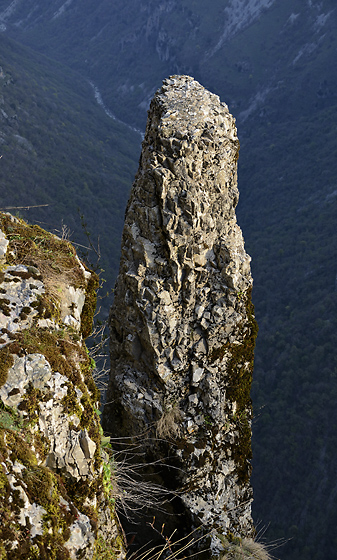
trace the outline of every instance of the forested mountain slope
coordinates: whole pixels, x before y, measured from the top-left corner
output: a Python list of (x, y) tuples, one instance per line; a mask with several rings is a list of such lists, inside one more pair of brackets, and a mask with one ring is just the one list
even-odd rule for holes
[[(0, 0), (0, 22), (4, 31), (48, 55), (64, 62), (80, 71), (98, 85), (108, 106), (117, 114), (129, 122), (145, 123), (148, 102), (161, 80), (169, 73), (187, 73), (204, 82), (209, 89), (224, 96), (232, 109), (244, 117), (251, 115), (265, 103), (272, 103), (275, 112), (275, 98), (284, 95), (288, 102), (282, 109), (283, 118), (300, 110), (305, 96), (305, 105), (312, 107), (318, 100), (330, 95), (337, 78), (332, 72), (326, 75), (327, 62), (333, 59), (336, 14), (334, 0), (315, 1), (291, 0), (215, 0), (207, 4), (198, 0), (130, 0), (126, 3), (121, 1), (99, 0), (94, 3), (90, 0), (54, 0), (45, 4), (34, 0)], [(289, 85), (294, 94), (289, 98)]]
[[(4, 33), (75, 70), (98, 86), (107, 107), (121, 119), (140, 128), (144, 126), (148, 101), (163, 78), (172, 73), (189, 73), (226, 102), (237, 120), (241, 149), (239, 164), (239, 220), (252, 261), (256, 314), (260, 329), (257, 346), (253, 400), (255, 405), (253, 486), (255, 491), (255, 520), (269, 526), (268, 537), (293, 538), (276, 554), (285, 560), (334, 560), (336, 547), (337, 497), (336, 475), (337, 439), (336, 281), (337, 147), (337, 102), (336, 41), (337, 9), (333, 0), (213, 0), (211, 4), (197, 0), (132, 0), (128, 2), (57, 0), (44, 3), (33, 0), (0, 0), (0, 22)], [(119, 175), (125, 187), (136, 165), (129, 141), (120, 150), (134, 161), (120, 170)], [(94, 152), (95, 158), (88, 163), (94, 174), (99, 170), (94, 160), (102, 154)], [(70, 180), (64, 188), (69, 194), (74, 182)], [(118, 212), (125, 203), (126, 197), (118, 203)], [(125, 134), (120, 133), (117, 140), (125, 141)], [(106, 179), (115, 168), (107, 168)], [(53, 198), (53, 188), (48, 195)]]
[[(97, 247), (98, 236), (104, 248), (100, 265), (107, 269), (111, 287), (117, 270), (119, 258), (120, 234), (124, 219), (124, 211), (135, 172), (141, 137), (126, 126), (108, 117), (97, 104), (92, 87), (79, 75), (63, 66), (13, 42), (5, 36), (0, 34), (0, 156), (0, 207), (15, 212), (15, 207), (49, 205), (41, 208), (32, 208), (28, 211), (18, 210), (31, 220), (37, 220), (50, 229), (55, 229), (61, 234), (62, 226), (66, 226), (73, 233), (72, 240), (88, 246), (88, 241), (82, 230), (80, 215), (84, 216), (93, 244)], [(96, 263), (96, 256), (90, 254), (89, 259)], [(87, 250), (79, 247), (79, 252)]]

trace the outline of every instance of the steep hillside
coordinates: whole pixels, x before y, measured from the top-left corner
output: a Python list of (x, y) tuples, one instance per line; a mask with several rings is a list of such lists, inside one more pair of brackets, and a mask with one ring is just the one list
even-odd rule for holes
[[(89, 245), (82, 231), (80, 214), (83, 215), (95, 246), (99, 236), (101, 245), (104, 245), (103, 268), (107, 268), (108, 262), (110, 285), (117, 269), (121, 231), (124, 215), (124, 209), (135, 171), (141, 137), (126, 126), (108, 117), (102, 108), (97, 105), (92, 88), (82, 77), (63, 66), (13, 42), (4, 35), (0, 35), (0, 120), (1, 124), (0, 141), (0, 196), (2, 209), (29, 206), (44, 205), (48, 206), (21, 212), (31, 220), (37, 220), (61, 232), (64, 224), (73, 232), (72, 239), (84, 245)], [(96, 263), (96, 255), (88, 256)]]
[[(336, 184), (336, 105), (317, 112), (312, 122), (302, 119), (295, 126), (289, 140), (289, 128), (282, 123), (266, 124), (242, 142), (241, 156), (248, 152), (251, 158), (244, 169), (241, 159), (241, 202), (239, 219), (245, 233), (247, 250), (253, 255), (254, 295), (259, 331), (256, 354), (253, 396), (255, 414), (254, 435), (254, 463), (253, 480), (256, 518), (272, 524), (274, 538), (286, 535), (294, 538), (280, 554), (282, 558), (334, 558), (335, 534), (331, 524), (336, 522), (336, 488), (335, 484), (336, 434), (337, 361), (335, 352), (337, 327), (336, 290), (336, 222), (337, 211)], [(269, 159), (281, 161), (281, 165), (269, 166)], [(265, 137), (271, 142), (266, 147)]]
[[(307, 105), (316, 104), (316, 93), (325, 98), (336, 86), (336, 74), (326, 75), (326, 62), (333, 59), (336, 13), (333, 0), (315, 1), (269, 0), (214, 0), (207, 5), (199, 0), (144, 0), (141, 4), (136, 0), (113, 2), (106, 0), (76, 2), (57, 0), (43, 4), (30, 0), (0, 0), (0, 20), (3, 30), (51, 57), (67, 63), (97, 84), (108, 106), (125, 120), (145, 125), (146, 110), (153, 93), (165, 76), (175, 73), (187, 73), (202, 81), (209, 89), (224, 96), (232, 109), (246, 117), (267, 102), (274, 105), (275, 92), (285, 94), (289, 86), (298, 93), (283, 108), (283, 118), (297, 112), (305, 94)], [(307, 57), (311, 57), (309, 73)]]
[[(189, 73), (229, 104), (230, 111), (236, 116), (241, 147), (239, 163), (239, 187), (241, 195), (238, 212), (248, 251), (251, 255), (255, 289), (253, 295), (260, 332), (257, 344), (253, 399), (255, 404), (253, 485), (255, 490), (255, 520), (270, 526), (269, 538), (293, 537), (277, 554), (287, 560), (334, 560), (336, 545), (337, 492), (334, 469), (336, 463), (335, 406), (337, 388), (335, 348), (336, 344), (336, 238), (335, 229), (337, 209), (336, 182), (337, 171), (336, 146), (337, 115), (336, 28), (337, 9), (333, 0), (250, 0), (214, 0), (208, 4), (199, 0), (148, 0), (111, 3), (107, 0), (77, 2), (56, 0), (46, 3), (35, 0), (0, 0), (0, 19), (3, 32), (75, 69), (99, 88), (106, 107), (133, 126), (144, 127), (148, 102), (164, 77), (174, 73)], [(119, 174), (129, 178), (127, 166)]]

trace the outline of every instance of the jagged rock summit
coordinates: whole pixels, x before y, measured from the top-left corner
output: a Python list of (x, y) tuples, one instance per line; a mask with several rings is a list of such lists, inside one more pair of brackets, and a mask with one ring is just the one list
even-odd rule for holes
[(208, 532), (248, 536), (252, 533), (250, 472), (251, 444), (251, 409), (250, 390), (256, 329), (251, 294), (250, 258), (245, 252), (242, 234), (236, 221), (235, 210), (238, 201), (237, 164), (239, 148), (235, 120), (224, 103), (189, 76), (173, 76), (164, 81), (151, 103), (139, 167), (126, 212), (120, 268), (110, 317), (111, 339), (111, 377), (107, 400), (114, 403), (105, 407), (104, 425), (113, 435), (139, 437), (147, 456), (173, 466), (174, 470), (161, 468), (163, 483), (178, 492), (191, 528), (201, 525)]

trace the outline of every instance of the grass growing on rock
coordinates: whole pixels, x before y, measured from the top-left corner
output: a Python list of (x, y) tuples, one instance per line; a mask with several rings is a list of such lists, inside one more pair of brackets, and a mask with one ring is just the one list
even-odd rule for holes
[(241, 538), (233, 537), (229, 538), (221, 537), (222, 543), (226, 551), (220, 556), (220, 560), (273, 560), (266, 546), (250, 538)]
[[(62, 291), (70, 285), (84, 289), (86, 293), (85, 303), (81, 315), (81, 333), (85, 339), (91, 332), (96, 303), (96, 292), (99, 286), (98, 276), (92, 270), (89, 280), (84, 277), (85, 265), (81, 264), (71, 243), (44, 230), (37, 225), (30, 225), (18, 218), (14, 218), (8, 214), (0, 213), (0, 227), (5, 234), (9, 242), (7, 250), (7, 265), (11, 266), (18, 265), (25, 265), (29, 271), (16, 271), (15, 275), (27, 280), (32, 277), (42, 281), (46, 290), (45, 294), (40, 295), (36, 306), (41, 318), (54, 318), (57, 322), (60, 317), (59, 303)], [(6, 301), (2, 305), (6, 312)]]
[(84, 276), (82, 271), (74, 248), (69, 241), (63, 240), (52, 234), (44, 230), (37, 225), (29, 225), (25, 222), (17, 218), (14, 219), (10, 216), (6, 214), (0, 214), (0, 226), (9, 241), (9, 246), (7, 250), (7, 254), (8, 264), (13, 265), (21, 264), (32, 268), (28, 273), (37, 275), (41, 274), (51, 286), (56, 282), (60, 281), (60, 275), (62, 280), (74, 282), (77, 286), (84, 286)]
[[(11, 471), (11, 464), (17, 465), (16, 470), (10, 475), (15, 477), (14, 490), (10, 483), (3, 466), (0, 472), (0, 500), (3, 522), (0, 527), (0, 541), (4, 547), (7, 560), (31, 559), (35, 558), (66, 559), (70, 558), (68, 551), (64, 546), (70, 535), (69, 528), (77, 516), (77, 510), (69, 504), (68, 508), (62, 507), (62, 497), (67, 498), (65, 489), (59, 476), (46, 467), (37, 464), (36, 456), (32, 451), (30, 446), (21, 435), (13, 431), (0, 429), (0, 451), (2, 464)], [(32, 540), (27, 537), (31, 529), (28, 517), (23, 524), (20, 515), (20, 511), (24, 504), (23, 498), (25, 494), (32, 503), (42, 508), (43, 534), (38, 533)], [(13, 550), (10, 543), (15, 540), (17, 544)]]

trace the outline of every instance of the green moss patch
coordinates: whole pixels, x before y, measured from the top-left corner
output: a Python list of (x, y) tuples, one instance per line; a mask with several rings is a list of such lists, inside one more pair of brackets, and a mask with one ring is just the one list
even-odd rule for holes
[(227, 367), (229, 381), (226, 393), (229, 400), (237, 402), (237, 409), (238, 413), (242, 412), (246, 407), (251, 405), (250, 391), (251, 387), (253, 370), (254, 356), (255, 337), (250, 328), (248, 328), (248, 332), (244, 337), (242, 344), (232, 345), (228, 348), (231, 355)]
[(35, 456), (31, 449), (30, 444), (19, 434), (14, 431), (7, 431), (5, 436), (6, 440), (6, 444), (11, 453), (11, 460), (16, 459), (22, 464), (26, 466), (34, 465), (38, 464)]
[(38, 422), (40, 410), (39, 403), (45, 401), (49, 400), (52, 396), (51, 392), (47, 394), (36, 388), (30, 383), (25, 389), (25, 395), (22, 401), (18, 406), (18, 410), (24, 411), (28, 414), (29, 424), (31, 426), (35, 425)]
[(241, 344), (234, 344), (226, 343), (222, 347), (214, 349), (209, 356), (209, 362), (213, 363), (218, 360), (222, 360), (227, 354), (228, 358), (226, 365), (227, 382), (226, 397), (232, 403), (236, 402), (236, 410), (233, 420), (236, 426), (239, 436), (234, 446), (233, 453), (233, 458), (237, 467), (237, 472), (239, 479), (242, 483), (247, 483), (250, 477), (251, 469), (249, 461), (252, 457), (251, 440), (251, 431), (250, 422), (252, 411), (252, 406), (250, 394), (252, 379), (254, 360), (254, 350), (258, 329), (254, 314), (254, 307), (251, 298), (251, 289), (249, 289), (244, 300), (241, 298), (245, 307), (247, 320), (239, 326), (238, 332), (236, 334), (236, 339)]
[(251, 288), (247, 294), (245, 300), (245, 304), (247, 315), (247, 319), (241, 345), (232, 345), (230, 349), (231, 356), (227, 368), (229, 379), (228, 387), (226, 395), (230, 401), (238, 403), (235, 418), (240, 437), (234, 448), (234, 459), (237, 466), (237, 473), (240, 481), (246, 484), (249, 480), (251, 472), (251, 466), (249, 461), (252, 457), (251, 440), (251, 428), (250, 423), (252, 406), (250, 394), (254, 363), (254, 351), (258, 328), (254, 314), (254, 307), (251, 298)]
[(65, 376), (74, 384), (85, 390), (77, 364), (82, 361), (87, 361), (88, 359), (86, 352), (78, 343), (73, 341), (71, 330), (57, 330), (51, 331), (46, 328), (34, 326), (33, 327), (15, 335), (15, 340), (10, 345), (11, 350), (19, 355), (35, 353), (39, 353), (45, 356), (53, 371)]
[(123, 548), (123, 544), (122, 539), (118, 537), (110, 542), (106, 540), (100, 535), (97, 540), (96, 545), (96, 553), (93, 558), (95, 560), (115, 560), (120, 553)]
[(13, 409), (4, 405), (0, 398), (0, 428), (7, 430), (9, 429), (11, 430), (18, 431), (22, 429), (23, 425), (23, 421), (22, 419), (15, 409)]
[(7, 346), (0, 349), (0, 387), (4, 385), (6, 383), (9, 369), (13, 366), (14, 362), (14, 359), (9, 347)]

